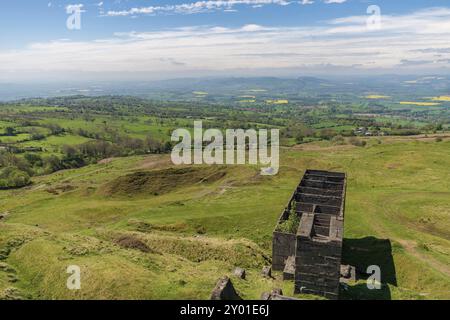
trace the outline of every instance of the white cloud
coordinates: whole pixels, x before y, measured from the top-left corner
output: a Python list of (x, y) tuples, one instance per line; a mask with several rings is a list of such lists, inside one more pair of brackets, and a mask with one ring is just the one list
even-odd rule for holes
[(339, 4), (344, 3), (348, 0), (325, 0), (325, 3), (327, 4), (331, 4), (335, 3), (333, 4)]
[(67, 13), (76, 11), (79, 12), (86, 12), (86, 10), (83, 10), (84, 4), (69, 4), (65, 6)]
[(197, 74), (201, 71), (205, 73), (231, 72), (235, 70), (246, 70), (249, 75), (264, 70), (287, 70), (294, 73), (303, 68), (319, 68), (326, 70), (333, 66), (340, 70), (356, 68), (370, 72), (408, 68), (415, 72), (432, 68), (439, 70), (447, 69), (450, 56), (450, 8), (434, 8), (399, 16), (383, 16), (381, 31), (369, 31), (366, 26), (367, 16), (354, 16), (331, 20), (322, 26), (296, 27), (268, 27), (251, 24), (236, 28), (201, 26), (172, 29), (150, 32), (139, 32), (117, 33), (111, 38), (88, 41), (55, 41), (30, 44), (25, 50), (0, 50), (0, 76), (7, 77), (15, 74), (32, 73), (36, 74), (78, 72), (106, 74), (110, 72), (121, 73), (138, 73), (143, 72), (163, 78), (169, 76), (184, 76)]
[(119, 11), (111, 10), (106, 13), (107, 16), (131, 16), (139, 14), (145, 14), (149, 15), (154, 14), (172, 14), (176, 13), (181, 14), (191, 14), (219, 10), (228, 11), (232, 11), (234, 6), (241, 5), (249, 5), (255, 7), (272, 4), (284, 6), (288, 5), (292, 2), (288, 0), (208, 0), (206, 1), (199, 1), (195, 2), (171, 5), (170, 5), (139, 7)]
[[(290, 0), (205, 0), (196, 2), (168, 5), (156, 6), (136, 7), (119, 11), (115, 10), (111, 10), (106, 13), (107, 16), (134, 16), (140, 14), (148, 15), (165, 14), (191, 14), (221, 10), (227, 12), (235, 12), (234, 7), (240, 5), (247, 5), (253, 8), (259, 8), (265, 5), (275, 5), (286, 6), (295, 2)], [(323, 0), (324, 3), (329, 4), (339, 4), (344, 3), (348, 0)], [(302, 5), (307, 5), (314, 4), (315, 0), (301, 0), (296, 2)]]

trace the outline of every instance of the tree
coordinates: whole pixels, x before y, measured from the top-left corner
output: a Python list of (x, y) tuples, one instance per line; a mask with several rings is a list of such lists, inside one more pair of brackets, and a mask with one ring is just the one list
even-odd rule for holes
[(50, 129), (52, 135), (58, 135), (64, 132), (64, 129), (57, 124), (52, 124), (54, 123), (47, 125), (47, 128)]
[(29, 164), (33, 167), (35, 166), (42, 167), (43, 163), (42, 159), (39, 155), (31, 153), (27, 153), (24, 155), (24, 159), (27, 160)]
[(67, 145), (63, 145), (62, 147), (62, 151), (65, 155), (67, 158), (71, 158), (75, 157), (76, 154), (77, 156), (78, 150), (73, 146)]
[(7, 167), (0, 170), (0, 188), (6, 189), (11, 188), (16, 188), (23, 187), (29, 184), (30, 182), (30, 177), (26, 172), (22, 171), (15, 167)]
[(62, 169), (61, 162), (61, 161), (58, 157), (54, 155), (50, 155), (50, 156), (43, 159), (43, 165), (45, 168), (47, 172), (51, 173), (59, 170)]
[(5, 135), (8, 136), (14, 136), (16, 135), (16, 131), (15, 128), (11, 127), (6, 127), (5, 130)]

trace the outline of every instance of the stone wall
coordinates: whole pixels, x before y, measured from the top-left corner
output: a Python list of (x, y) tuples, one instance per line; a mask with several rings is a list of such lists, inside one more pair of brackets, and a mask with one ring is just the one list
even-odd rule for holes
[(289, 218), (290, 213), (292, 208), (292, 203), (295, 199), (295, 191), (290, 198), (284, 210), (283, 210), (273, 233), (272, 250), (272, 270), (277, 271), (284, 271), (285, 262), (289, 256), (295, 255), (295, 243), (296, 235), (293, 233), (288, 233), (277, 231), (278, 225)]
[[(336, 300), (339, 296), (339, 285), (342, 250), (346, 181), (346, 177), (344, 173), (313, 170), (307, 170), (286, 208), (281, 215), (278, 224), (294, 212), (301, 218), (296, 234), (282, 233), (275, 230), (273, 234), (273, 270), (284, 270), (288, 257), (292, 256), (295, 261), (294, 279), (295, 283), (294, 293), (307, 293), (319, 295)], [(295, 210), (290, 210), (294, 200), (296, 204)]]
[(289, 256), (294, 256), (296, 251), (296, 234), (283, 233), (274, 231), (273, 236), (273, 246), (272, 250), (273, 254), (272, 259), (272, 269), (276, 271), (284, 271), (285, 263)]
[(294, 293), (304, 293), (320, 295), (330, 299), (337, 299), (339, 295), (339, 285), (342, 245), (342, 241), (327, 241), (308, 238), (298, 237), (296, 251), (295, 286)]

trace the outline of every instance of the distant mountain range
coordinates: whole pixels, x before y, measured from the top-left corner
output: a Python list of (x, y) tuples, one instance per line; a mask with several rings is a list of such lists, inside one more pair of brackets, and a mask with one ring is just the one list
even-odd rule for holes
[(195, 78), (188, 78), (142, 82), (86, 82), (30, 83), (26, 84), (6, 83), (0, 83), (0, 101), (13, 100), (34, 97), (49, 97), (75, 95), (97, 96), (104, 95), (129, 95), (155, 99), (174, 100), (191, 99), (197, 92), (197, 96), (209, 97), (207, 99), (243, 96), (250, 96), (254, 93), (260, 95), (266, 92), (267, 96), (277, 97), (285, 96), (359, 95), (371, 92), (387, 95), (450, 95), (450, 76), (425, 76), (427, 77), (386, 75), (385, 76), (363, 77), (334, 77), (327, 79), (312, 77), (285, 78), (269, 77), (261, 77)]

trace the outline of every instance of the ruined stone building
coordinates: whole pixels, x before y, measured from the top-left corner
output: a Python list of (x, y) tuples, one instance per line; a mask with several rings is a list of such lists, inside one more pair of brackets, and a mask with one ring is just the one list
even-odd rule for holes
[(343, 230), (346, 184), (346, 175), (342, 173), (313, 170), (307, 170), (302, 179), (282, 213), (273, 234), (273, 255), (272, 266), (273, 270), (283, 271), (283, 279), (295, 281), (295, 293), (307, 293), (319, 295), (332, 299), (337, 299), (339, 294), (339, 286), (343, 236)]

